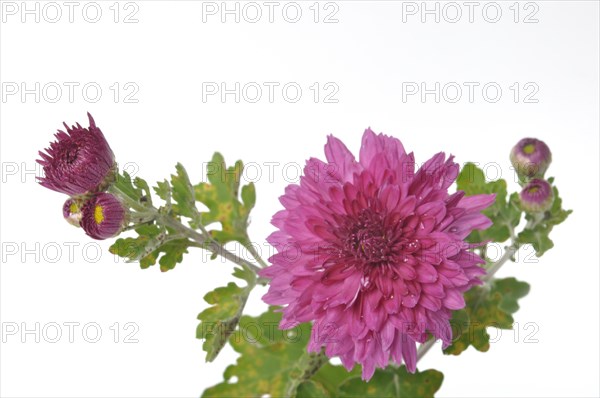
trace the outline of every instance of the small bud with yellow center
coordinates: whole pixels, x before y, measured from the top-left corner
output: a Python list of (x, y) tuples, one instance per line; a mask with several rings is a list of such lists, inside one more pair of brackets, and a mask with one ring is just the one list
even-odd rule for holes
[(552, 188), (547, 181), (540, 179), (533, 179), (525, 185), (519, 195), (522, 209), (527, 212), (532, 213), (538, 213), (546, 211), (550, 209), (554, 200), (554, 196)]
[(73, 226), (80, 227), (80, 223), (82, 216), (81, 210), (79, 204), (74, 199), (70, 198), (66, 200), (63, 206), (63, 216), (66, 221)]
[(524, 138), (517, 143), (513, 148), (510, 155), (510, 160), (520, 179), (525, 181), (532, 178), (541, 178), (548, 168), (552, 160), (552, 155), (548, 146), (543, 141), (533, 138)]
[(113, 237), (119, 234), (125, 225), (127, 213), (125, 208), (118, 198), (111, 194), (105, 193), (99, 193), (87, 200), (82, 207), (81, 211), (82, 215), (81, 220), (81, 224), (86, 234), (95, 239), (101, 240)]

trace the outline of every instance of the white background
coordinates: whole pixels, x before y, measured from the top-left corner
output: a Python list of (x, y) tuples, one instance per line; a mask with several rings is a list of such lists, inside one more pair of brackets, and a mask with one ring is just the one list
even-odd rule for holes
[[(506, 330), (486, 355), (470, 349), (457, 358), (431, 351), (419, 367), (440, 369), (446, 376), (438, 396), (599, 396), (599, 392), (598, 126), (598, 2), (588, 1), (537, 1), (533, 6), (522, 3), (517, 24), (511, 2), (498, 2), (502, 14), (498, 23), (487, 22), (482, 13), (485, 2), (479, 3), (469, 23), (468, 8), (459, 2), (463, 16), (456, 24), (450, 7), (436, 24), (434, 16), (404, 15), (402, 1), (336, 1), (338, 23), (323, 23), (324, 16), (336, 8), (322, 9), (316, 24), (310, 2), (301, 2), (302, 18), (293, 24), (282, 18), (283, 1), (269, 24), (266, 6), (258, 23), (204, 15), (202, 1), (137, 1), (133, 5), (117, 4), (120, 11), (116, 24), (113, 2), (97, 2), (103, 13), (97, 23), (88, 22), (81, 14), (86, 2), (80, 2), (70, 23), (67, 7), (58, 1), (63, 18), (52, 24), (56, 10), (39, 3), (40, 20), (23, 13), (22, 4), (3, 1), (0, 40), (2, 190), (1, 195), (1, 320), (3, 327), (79, 321), (72, 344), (65, 326), (59, 343), (35, 342), (35, 335), (2, 335), (0, 394), (7, 397), (192, 397), (221, 380), (222, 371), (236, 356), (228, 347), (214, 363), (206, 365), (200, 341), (195, 339), (196, 315), (205, 308), (204, 293), (229, 281), (232, 265), (207, 259), (196, 250), (171, 272), (161, 273), (156, 266), (145, 271), (116, 259), (106, 251), (110, 242), (95, 243), (60, 219), (64, 196), (42, 188), (34, 182), (34, 160), (63, 122), (87, 124), (85, 111), (91, 111), (121, 163), (151, 182), (167, 177), (178, 160), (186, 166), (193, 180), (202, 180), (202, 165), (218, 149), (230, 162), (239, 158), (255, 163), (280, 162), (271, 179), (265, 166), (257, 182), (258, 202), (252, 214), (251, 235), (261, 246), (273, 227), (268, 223), (286, 184), (295, 178), (295, 167), (282, 168), (289, 161), (300, 165), (310, 156), (321, 157), (326, 134), (334, 133), (356, 152), (365, 127), (399, 137), (420, 163), (441, 150), (455, 154), (457, 162), (487, 162), (490, 179), (500, 170), (517, 190), (507, 157), (512, 145), (525, 135), (544, 139), (555, 154), (550, 171), (573, 215), (551, 234), (556, 246), (536, 263), (525, 261), (526, 250), (518, 263), (506, 265), (498, 274), (530, 282), (532, 288), (515, 317), (521, 334)], [(203, 102), (203, 82), (249, 83), (279, 82), (272, 104), (265, 89), (259, 103), (210, 96)], [(452, 91), (435, 103), (434, 95), (403, 97), (403, 81), (428, 84), (479, 82), (470, 103), (466, 86), (459, 101), (451, 104)], [(337, 84), (336, 103), (314, 102), (312, 84)], [(115, 344), (111, 324), (137, 323), (136, 344), (124, 343), (123, 329)], [(513, 83), (538, 85), (537, 103), (525, 103), (523, 91), (515, 104)], [(291, 103), (282, 98), (281, 85), (296, 81), (304, 91), (299, 102)], [(80, 327), (95, 321), (104, 332), (98, 344), (84, 341)], [(501, 86), (502, 96), (495, 104), (482, 96), (481, 87), (490, 81)], [(262, 311), (261, 291), (254, 292), (247, 310), (256, 315)], [(84, 98), (81, 88), (89, 82), (101, 86), (102, 94), (95, 104), (93, 90)], [(40, 97), (10, 93), (15, 87), (33, 89), (40, 82)], [(527, 321), (537, 324), (536, 343), (525, 343)], [(78, 83), (71, 102), (65, 82)], [(63, 86), (62, 97), (54, 102), (56, 85)], [(125, 16), (133, 12), (137, 23), (124, 23)], [(137, 86), (134, 104), (124, 99)], [(522, 22), (534, 10), (537, 23)], [(115, 102), (113, 85), (116, 81), (121, 90)], [(496, 18), (488, 5), (486, 19)], [(88, 20), (96, 17), (88, 5)], [(67, 245), (75, 245), (72, 259)]]

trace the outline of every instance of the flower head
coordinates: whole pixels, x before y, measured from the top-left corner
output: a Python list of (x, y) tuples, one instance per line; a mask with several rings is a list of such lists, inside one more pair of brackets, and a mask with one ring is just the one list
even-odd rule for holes
[(522, 208), (528, 212), (543, 212), (550, 209), (554, 200), (554, 196), (552, 188), (547, 181), (540, 179), (533, 179), (525, 185), (519, 195)]
[(78, 203), (74, 199), (70, 198), (65, 201), (63, 208), (63, 216), (66, 221), (73, 226), (80, 227), (80, 223), (82, 215), (80, 207)]
[(115, 164), (115, 157), (110, 147), (100, 129), (96, 127), (93, 117), (88, 113), (90, 127), (86, 129), (78, 124), (70, 128), (65, 124), (66, 132), (60, 130), (55, 135), (57, 140), (51, 143), (44, 154), (41, 150), (38, 154), (42, 157), (36, 161), (43, 166), (45, 177), (38, 177), (41, 185), (52, 190), (70, 195), (81, 195), (86, 193), (99, 191), (104, 189), (103, 185), (113, 176)]
[(100, 193), (95, 195), (85, 202), (81, 209), (82, 217), (80, 223), (87, 235), (95, 239), (101, 240), (113, 237), (120, 233), (125, 223), (126, 213), (125, 208), (117, 198), (111, 194), (105, 193)]
[(542, 177), (549, 166), (552, 160), (550, 149), (543, 141), (533, 138), (524, 138), (517, 143), (513, 148), (510, 155), (511, 162), (517, 173), (521, 177), (527, 179), (537, 177)]
[(339, 356), (348, 370), (356, 363), (363, 365), (363, 379), (370, 379), (377, 367), (385, 367), (392, 360), (401, 365), (403, 361), (411, 372), (416, 369), (416, 343), (426, 341), (429, 333), (450, 345), (452, 337), (449, 322), (451, 311), (465, 307), (463, 293), (475, 284), (481, 283), (479, 276), (485, 273), (480, 266), (484, 261), (469, 250), (473, 246), (463, 241), (473, 229), (486, 229), (492, 222), (479, 212), (494, 202), (494, 195), (478, 195), (467, 197), (460, 191), (449, 195), (448, 189), (457, 176), (459, 166), (440, 152), (415, 172), (413, 153), (407, 154), (398, 139), (374, 133), (369, 129), (364, 133), (358, 161), (339, 139), (330, 136), (325, 147), (326, 162), (313, 158), (308, 161), (298, 185), (289, 185), (280, 200), (285, 208), (274, 215), (273, 224), (279, 229), (267, 239), (279, 252), (269, 259), (272, 265), (261, 272), (263, 276), (271, 279), (269, 291), (262, 299), (270, 304), (284, 306), (281, 328), (289, 328), (303, 322), (313, 321), (312, 335), (308, 350), (317, 351), (324, 347), (328, 357)]

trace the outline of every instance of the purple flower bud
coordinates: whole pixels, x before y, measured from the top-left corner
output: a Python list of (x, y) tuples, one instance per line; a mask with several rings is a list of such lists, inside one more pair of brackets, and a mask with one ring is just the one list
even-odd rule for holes
[(43, 166), (45, 177), (38, 177), (41, 185), (52, 190), (70, 195), (79, 195), (89, 192), (96, 192), (106, 189), (106, 185), (114, 178), (116, 167), (114, 154), (101, 131), (96, 125), (92, 116), (88, 113), (90, 129), (83, 128), (78, 124), (70, 128), (63, 122), (67, 132), (59, 130), (54, 136), (58, 139), (51, 143), (49, 148), (45, 149), (46, 153), (39, 151), (41, 158), (36, 161)]
[(542, 177), (553, 159), (549, 148), (543, 141), (533, 138), (524, 138), (517, 143), (513, 148), (510, 155), (511, 162), (519, 177), (527, 179), (538, 177)]
[(66, 200), (63, 206), (63, 216), (68, 223), (79, 228), (82, 215), (80, 207), (76, 201), (70, 198)]
[(120, 233), (125, 223), (126, 211), (122, 204), (114, 195), (106, 193), (100, 193), (95, 195), (85, 202), (81, 210), (82, 214), (81, 225), (87, 235), (95, 239), (100, 240), (110, 238)]
[(520, 193), (521, 208), (527, 212), (543, 212), (549, 210), (553, 204), (554, 198), (552, 187), (550, 185), (547, 181), (540, 179), (533, 179), (526, 184)]

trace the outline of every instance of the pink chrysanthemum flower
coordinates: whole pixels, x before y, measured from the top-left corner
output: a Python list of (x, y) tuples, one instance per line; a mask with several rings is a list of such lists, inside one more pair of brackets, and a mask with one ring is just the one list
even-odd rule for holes
[(79, 195), (104, 189), (105, 182), (111, 179), (115, 166), (115, 157), (101, 130), (97, 128), (92, 117), (88, 112), (90, 127), (86, 129), (78, 124), (69, 128), (65, 122), (66, 132), (60, 130), (55, 135), (57, 140), (51, 143), (45, 154), (43, 151), (38, 152), (42, 159), (36, 161), (43, 166), (45, 177), (38, 178), (41, 185), (52, 190), (70, 195)]
[(107, 239), (115, 236), (121, 232), (126, 222), (126, 210), (118, 198), (111, 194), (105, 193), (100, 193), (95, 195), (84, 203), (81, 209), (81, 219), (80, 224), (87, 235), (95, 239), (100, 240)]
[(494, 202), (494, 194), (465, 197), (462, 190), (450, 195), (448, 189), (457, 176), (459, 166), (441, 152), (429, 160), (415, 174), (413, 153), (407, 155), (399, 139), (373, 133), (369, 128), (363, 135), (359, 162), (339, 139), (330, 136), (325, 147), (326, 162), (312, 158), (308, 161), (299, 185), (289, 185), (280, 200), (285, 208), (274, 215), (273, 224), (279, 229), (267, 239), (279, 252), (270, 258), (271, 266), (262, 271), (263, 276), (271, 279), (269, 291), (262, 299), (269, 304), (284, 306), (281, 328), (289, 328), (303, 322), (314, 321), (309, 351), (317, 352), (323, 347), (329, 357), (339, 356), (348, 370), (356, 363), (363, 365), (362, 379), (371, 379), (376, 367), (386, 367), (392, 359), (397, 364), (404, 362), (410, 372), (416, 370), (416, 344), (425, 342), (429, 334), (449, 345), (452, 337), (449, 322), (452, 311), (464, 308), (463, 292), (482, 281), (478, 277), (486, 272), (479, 265), (485, 262), (470, 250), (473, 246), (463, 241), (473, 229), (486, 229), (492, 222), (479, 212)]

